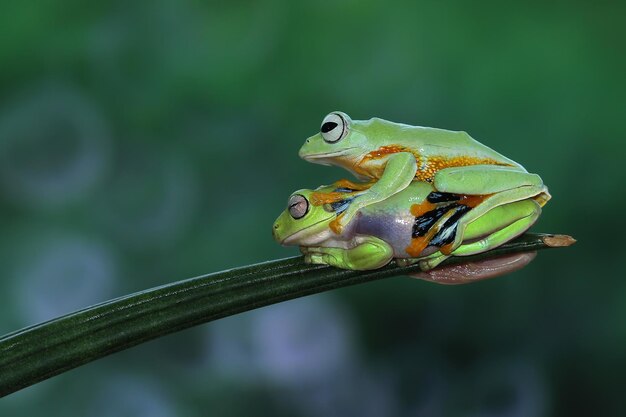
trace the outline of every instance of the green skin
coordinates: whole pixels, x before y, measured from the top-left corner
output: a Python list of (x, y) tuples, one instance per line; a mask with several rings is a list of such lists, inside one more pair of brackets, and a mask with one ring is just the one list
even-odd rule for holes
[[(337, 214), (327, 205), (316, 206), (309, 203), (314, 190), (306, 189), (293, 192), (288, 206), (277, 219), (273, 227), (273, 234), (276, 241), (284, 245), (299, 245), (307, 263), (332, 265), (340, 268), (356, 270), (368, 270), (382, 267), (395, 257), (401, 265), (419, 262), (423, 271), (433, 268), (433, 260), (441, 261), (449, 256), (441, 253), (437, 247), (428, 247), (420, 257), (410, 257), (403, 251), (410, 236), (415, 217), (411, 215), (411, 206), (422, 203), (435, 188), (426, 182), (413, 182), (403, 190), (388, 199), (362, 208), (357, 217), (337, 235), (328, 227)], [(532, 198), (496, 206), (482, 216), (469, 223), (465, 229), (464, 241), (452, 252), (451, 256), (465, 256), (487, 251), (504, 243), (526, 231), (537, 219), (541, 211), (540, 205)], [(319, 187), (315, 192), (329, 192), (335, 190), (335, 186)], [(291, 201), (299, 195), (300, 212), (294, 217), (299, 208)], [(355, 192), (356, 202), (363, 193)], [(369, 234), (364, 234), (362, 230), (375, 230)]]
[[(299, 152), (300, 157), (310, 162), (343, 167), (360, 179), (375, 183), (356, 199), (337, 221), (337, 231), (346, 227), (358, 212), (371, 205), (385, 200), (404, 189), (417, 179), (429, 182), (440, 192), (470, 195), (490, 195), (486, 199), (464, 216), (459, 223), (455, 239), (449, 252), (456, 250), (463, 241), (469, 224), (484, 216), (496, 207), (532, 198), (542, 207), (551, 197), (539, 175), (529, 173), (519, 164), (507, 158), (473, 139), (466, 133), (426, 127), (418, 127), (395, 123), (376, 118), (364, 121), (351, 120), (344, 112), (333, 112), (325, 117), (320, 132), (306, 140)], [(406, 151), (392, 153), (369, 159), (367, 155), (388, 146), (395, 146)], [(444, 259), (433, 257), (427, 266), (432, 268)], [(497, 219), (493, 219), (493, 231), (497, 229)]]

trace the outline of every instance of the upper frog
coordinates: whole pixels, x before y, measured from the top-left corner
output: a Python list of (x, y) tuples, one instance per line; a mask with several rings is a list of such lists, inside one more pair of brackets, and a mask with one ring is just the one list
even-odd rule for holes
[[(299, 153), (301, 157), (310, 162), (344, 167), (361, 179), (368, 180), (368, 184), (353, 184), (345, 179), (337, 184), (364, 191), (329, 225), (333, 233), (340, 234), (359, 211), (368, 206), (384, 200), (403, 190), (416, 180), (432, 184), (435, 191), (458, 194), (480, 196), (472, 202), (473, 210), (460, 221), (455, 240), (441, 249), (448, 255), (461, 244), (464, 232), (468, 225), (494, 207), (521, 200), (532, 198), (542, 207), (551, 197), (539, 175), (529, 173), (519, 164), (471, 138), (467, 133), (395, 123), (376, 118), (365, 121), (353, 121), (343, 112), (333, 112), (326, 116), (321, 125), (320, 132), (306, 140)], [(316, 193), (313, 205), (331, 203), (338, 197), (333, 193)]]
[(432, 182), (436, 173), (442, 169), (450, 167), (460, 167), (474, 165), (491, 165), (513, 167), (523, 171), (524, 167), (475, 140), (465, 132), (415, 126), (387, 121), (379, 118), (372, 118), (368, 120), (352, 120), (347, 114), (337, 111), (329, 114), (323, 119), (320, 131), (306, 140), (299, 152), (299, 156), (310, 162), (328, 165), (335, 165), (345, 168), (361, 179), (369, 179), (373, 180), (381, 178), (389, 158), (400, 153), (411, 154), (415, 160), (414, 178), (421, 181)]

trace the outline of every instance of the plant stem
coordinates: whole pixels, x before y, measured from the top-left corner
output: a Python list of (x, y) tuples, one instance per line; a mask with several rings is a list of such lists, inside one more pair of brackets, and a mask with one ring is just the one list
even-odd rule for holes
[[(394, 262), (383, 268), (371, 271), (342, 270), (326, 266), (305, 264), (299, 256), (232, 269), (157, 287), (118, 298), (3, 336), (0, 340), (0, 396), (4, 396), (31, 385), (97, 359), (161, 336), (220, 318), (282, 301), (346, 286), (419, 271), (419, 265), (400, 267)], [(496, 257), (504, 254), (532, 251), (549, 247), (566, 246), (569, 237), (560, 235), (527, 234), (492, 251), (469, 257), (447, 259), (444, 265)]]

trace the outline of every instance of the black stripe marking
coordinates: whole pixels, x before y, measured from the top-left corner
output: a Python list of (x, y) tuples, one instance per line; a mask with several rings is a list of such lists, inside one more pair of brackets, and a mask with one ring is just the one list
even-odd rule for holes
[[(471, 210), (471, 207), (463, 205), (458, 205), (455, 209), (456, 211), (450, 218), (446, 220), (437, 234), (433, 238), (429, 243), (429, 246), (435, 246), (440, 247), (446, 244), (453, 242), (455, 238), (459, 219), (466, 213)], [(450, 227), (453, 229), (451, 233), (449, 231)]]
[(412, 237), (415, 238), (420, 237), (426, 235), (429, 230), (442, 216), (446, 214), (450, 210), (460, 206), (457, 204), (451, 204), (444, 206), (438, 207), (434, 209), (423, 214), (422, 216), (416, 217), (414, 223), (412, 231)]
[(355, 190), (345, 187), (335, 188), (334, 192), (347, 193), (351, 193), (355, 191)]
[(459, 195), (450, 193), (441, 192), (433, 191), (427, 197), (427, 201), (431, 203), (435, 203), (450, 202), (457, 201), (461, 198)]
[(330, 204), (331, 207), (333, 211), (337, 214), (339, 214), (346, 210), (354, 199), (354, 197), (350, 197), (342, 200), (331, 203)]

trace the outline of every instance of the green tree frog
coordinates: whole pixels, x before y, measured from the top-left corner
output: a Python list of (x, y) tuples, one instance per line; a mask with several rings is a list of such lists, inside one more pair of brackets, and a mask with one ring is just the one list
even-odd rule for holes
[[(433, 128), (412, 126), (374, 118), (365, 121), (351, 120), (347, 114), (338, 111), (328, 114), (322, 121), (320, 132), (308, 138), (299, 151), (299, 156), (310, 162), (343, 167), (367, 184), (355, 184), (345, 179), (335, 184), (363, 190), (329, 227), (336, 233), (341, 233), (359, 211), (371, 205), (387, 199), (404, 189), (414, 181), (429, 183), (439, 192), (477, 196), (466, 203), (473, 208), (459, 220), (455, 239), (440, 249), (443, 254), (450, 254), (461, 245), (468, 225), (499, 206), (532, 198), (542, 207), (550, 198), (550, 194), (539, 176), (528, 172), (520, 165), (475, 140), (466, 133)], [(317, 193), (312, 200), (313, 205), (331, 203), (338, 195)], [(416, 257), (423, 248), (420, 244), (407, 253)]]
[[(287, 207), (274, 223), (273, 232), (275, 240), (284, 245), (299, 245), (308, 263), (325, 264), (347, 269), (362, 270), (376, 269), (385, 265), (393, 258), (397, 258), (399, 263), (408, 264), (418, 262), (423, 270), (429, 270), (449, 256), (465, 256), (487, 251), (504, 243), (523, 233), (535, 222), (541, 212), (541, 206), (534, 198), (528, 198), (493, 206), (482, 215), (467, 224), (462, 244), (451, 253), (442, 253), (441, 248), (453, 241), (463, 219), (476, 209), (473, 196), (439, 192), (428, 182), (416, 181), (384, 200), (362, 207), (356, 217), (338, 233), (333, 232), (330, 225), (337, 215), (344, 212), (368, 191), (335, 186), (322, 186), (316, 190), (305, 189), (297, 191), (290, 196)], [(311, 202), (321, 193), (335, 195), (333, 202), (315, 205)]]

